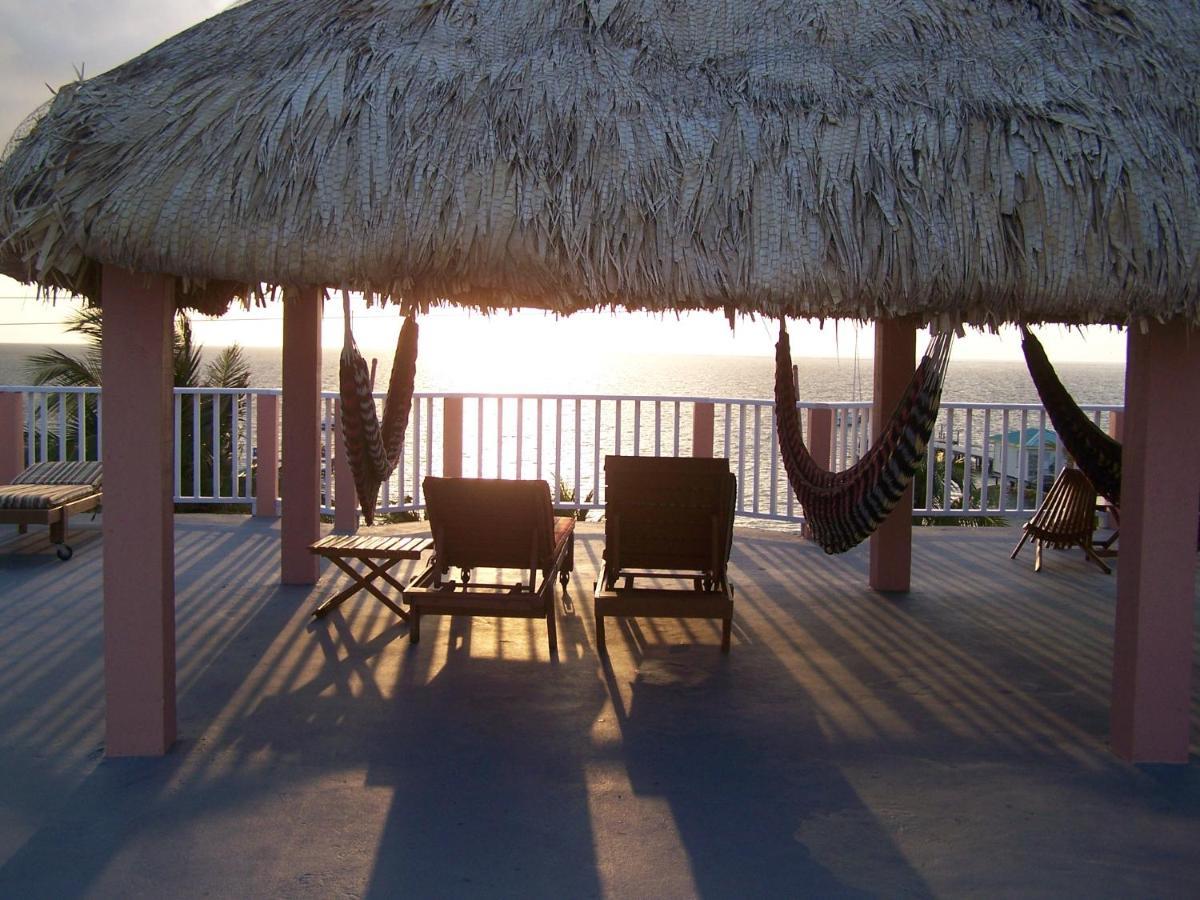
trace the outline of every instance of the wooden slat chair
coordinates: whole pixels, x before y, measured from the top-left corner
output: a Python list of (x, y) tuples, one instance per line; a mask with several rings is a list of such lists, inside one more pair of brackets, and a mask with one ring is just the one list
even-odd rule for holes
[[(604, 618), (637, 616), (684, 618), (718, 618), (723, 621), (721, 651), (729, 652), (733, 610), (734, 589), (727, 576), (737, 484), (726, 459), (606, 456), (605, 464), (606, 482), (604, 563), (595, 590), (597, 649), (606, 653)], [(636, 587), (638, 578), (690, 582), (690, 588)]]
[(1085, 475), (1079, 469), (1067, 468), (1061, 471), (1031, 519), (1023, 527), (1023, 536), (1010, 555), (1014, 560), (1026, 541), (1032, 538), (1035, 542), (1035, 571), (1041, 571), (1043, 546), (1048, 545), (1058, 550), (1077, 546), (1083, 549), (1087, 559), (1092, 560), (1108, 575), (1112, 571), (1097, 554), (1094, 548), (1094, 534), (1096, 526), (1096, 514), (1097, 492)]
[[(557, 577), (565, 590), (573, 567), (575, 518), (554, 516), (548, 483), (541, 480), (516, 480), (425, 477), (423, 487), (433, 540), (433, 556), (427, 567), (414, 578), (403, 595), (409, 604), (410, 641), (417, 644), (422, 615), (546, 618), (551, 656), (557, 652), (554, 582)], [(507, 583), (481, 583), (472, 577), (476, 569), (519, 570), (525, 573), (520, 581)], [(453, 567), (461, 571), (457, 581), (447, 577)]]
[(69, 515), (94, 509), (102, 502), (102, 465), (95, 461), (49, 461), (34, 464), (19, 474), (11, 484), (0, 486), (0, 523), (18, 525), (22, 532), (30, 524), (48, 524), (50, 541), (55, 544), (58, 557), (65, 561), (73, 555), (72, 549), (66, 542)]

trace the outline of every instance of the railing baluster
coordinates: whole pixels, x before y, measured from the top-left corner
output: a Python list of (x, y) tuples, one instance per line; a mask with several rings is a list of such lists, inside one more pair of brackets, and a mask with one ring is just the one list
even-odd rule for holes
[(761, 466), (760, 453), (761, 407), (757, 402), (754, 406), (753, 468), (753, 497), (752, 510), (756, 514), (760, 511), (760, 472)]
[(182, 395), (173, 392), (174, 417), (174, 477), (173, 481), (175, 498), (178, 499), (182, 494), (183, 487), (182, 482), (182, 455), (181, 451), (182, 439)]
[(49, 392), (46, 391), (41, 394), (41, 449), (39, 461), (47, 461), (49, 458), (49, 446), (48, 442), (49, 434), (49, 413), (48, 409), (49, 399)]
[(973, 459), (972, 455), (973, 447), (972, 435), (973, 423), (973, 407), (967, 407), (964, 412), (964, 421), (965, 433), (963, 457), (963, 477), (961, 509), (965, 512), (971, 509), (971, 491), (973, 484)]
[(737, 507), (738, 511), (744, 511), (745, 485), (745, 427), (746, 411), (744, 403), (739, 403), (738, 446), (738, 500)]
[(555, 484), (553, 492), (554, 496), (561, 500), (561, 488), (567, 481), (562, 477), (561, 464), (562, 436), (562, 398), (555, 398), (555, 447), (554, 454), (555, 458), (554, 471)]
[(246, 501), (250, 501), (252, 497), (253, 453), (253, 445), (252, 436), (255, 432), (255, 416), (256, 398), (252, 392), (245, 393), (245, 416), (243, 429), (245, 477), (243, 481), (244, 489), (241, 493), (241, 497)]
[(102, 428), (103, 414), (103, 397), (98, 388), (96, 393), (97, 425), (96, 429), (97, 447), (97, 460), (102, 460), (103, 456), (103, 445), (102, 438), (103, 432)]
[(777, 425), (774, 413), (774, 404), (771, 409), (770, 426), (770, 499), (769, 512), (772, 517), (777, 516), (778, 472)]
[(86, 460), (87, 456), (86, 448), (87, 442), (86, 411), (86, 393), (77, 393), (76, 397), (77, 437), (77, 449), (76, 460), (81, 461)]
[(990, 455), (991, 445), (991, 409), (987, 407), (984, 411), (984, 419), (982, 433), (980, 474), (981, 490), (980, 512), (985, 515), (990, 511), (990, 479), (991, 459)]
[(477, 477), (483, 477), (484, 431), (484, 399), (481, 395), (477, 400)]
[(594, 423), (593, 433), (594, 453), (592, 502), (597, 504), (601, 503), (601, 462), (601, 399), (596, 399), (594, 403)]
[(1000, 441), (1000, 467), (1001, 471), (1000, 482), (1000, 498), (999, 511), (1003, 513), (1008, 509), (1009, 477), (1009, 468), (1008, 464), (1009, 456), (1008, 448), (1010, 427), (1010, 410), (1004, 409), (1002, 416), (1002, 431)]
[(681, 405), (680, 401), (675, 401), (674, 406), (674, 425), (673, 448), (673, 456), (678, 457), (680, 454), (680, 440), (681, 418)]
[(544, 428), (544, 398), (538, 398), (536, 402), (536, 438), (535, 442), (536, 462), (536, 478), (540, 480), (544, 479), (543, 460)]
[(642, 401), (639, 399), (634, 401), (634, 421), (633, 444), (633, 455), (640, 456), (641, 438), (641, 411)]
[(614, 427), (614, 455), (621, 455), (622, 443), (622, 401), (618, 398), (614, 404), (615, 408)]
[(220, 486), (220, 473), (219, 469), (221, 456), (220, 447), (220, 394), (211, 394), (210, 399), (210, 409), (212, 453), (211, 471), (212, 479), (212, 495), (215, 499), (221, 495)]
[(517, 423), (516, 428), (515, 469), (515, 478), (522, 479), (523, 455), (524, 421), (524, 397), (518, 397), (516, 402), (517, 404), (516, 415)]
[(574, 497), (577, 508), (582, 505), (582, 475), (581, 471), (582, 461), (582, 398), (576, 397), (574, 401), (575, 424), (574, 431), (575, 456), (574, 481)]
[(412, 490), (410, 495), (403, 480), (403, 469), (400, 470), (401, 476), (398, 488), (398, 504), (401, 508), (405, 506), (407, 496), (412, 496), (412, 505), (418, 508), (421, 504), (421, 407), (419, 402), (412, 405), (413, 420), (411, 424), (414, 437), (412, 452)]
[(198, 498), (202, 495), (201, 484), (202, 460), (200, 398), (199, 392), (194, 391), (190, 393), (192, 417), (192, 442), (193, 446), (192, 467), (192, 485), (191, 496)]
[(497, 398), (496, 413), (496, 478), (504, 478), (504, 473), (503, 469), (504, 449), (503, 421), (504, 413), (504, 402), (505, 398), (502, 396)]

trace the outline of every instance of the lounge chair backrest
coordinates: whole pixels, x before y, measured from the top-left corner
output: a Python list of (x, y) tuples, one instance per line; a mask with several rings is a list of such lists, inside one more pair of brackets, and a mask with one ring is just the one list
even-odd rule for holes
[(85, 484), (99, 487), (102, 482), (102, 463), (98, 461), (48, 461), (33, 464), (13, 479), (13, 484), (68, 485)]
[(468, 568), (482, 567), (529, 569), (535, 540), (540, 568), (549, 565), (552, 557), (553, 511), (548, 483), (541, 480), (446, 478), (428, 476), (422, 483), (439, 565)]
[(607, 456), (605, 460), (606, 486), (606, 552), (609, 565), (617, 569), (694, 570), (723, 576), (729, 558), (736, 493), (736, 480), (724, 458), (696, 458)]

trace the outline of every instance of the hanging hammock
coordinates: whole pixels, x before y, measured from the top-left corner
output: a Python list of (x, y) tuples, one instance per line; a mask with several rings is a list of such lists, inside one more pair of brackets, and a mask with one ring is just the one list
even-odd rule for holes
[(398, 338), (381, 425), (377, 414), (368, 367), (355, 343), (351, 329), (349, 293), (343, 290), (343, 301), (345, 328), (339, 371), (341, 406), (341, 429), (360, 507), (367, 525), (372, 525), (380, 485), (391, 475), (399, 461), (412, 405), (417, 355), (418, 325), (411, 316), (405, 320)]
[(1115, 505), (1119, 505), (1121, 482), (1122, 448), (1120, 443), (1100, 429), (1079, 407), (1063, 385), (1049, 362), (1040, 341), (1022, 324), (1022, 347), (1032, 380), (1062, 444), (1099, 493)]
[(921, 461), (936, 420), (953, 335), (949, 331), (933, 338), (902, 399), (877, 440), (853, 467), (839, 472), (828, 472), (815, 461), (804, 444), (796, 404), (796, 393), (791, 374), (790, 340), (781, 319), (776, 358), (775, 407), (780, 450), (790, 484), (799, 501), (815, 540), (829, 553), (839, 553), (850, 549), (872, 534), (900, 500)]

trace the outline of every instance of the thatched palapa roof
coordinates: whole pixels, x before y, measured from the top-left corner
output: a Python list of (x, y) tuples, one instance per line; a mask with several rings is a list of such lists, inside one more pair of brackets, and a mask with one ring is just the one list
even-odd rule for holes
[(0, 270), (20, 279), (95, 297), (100, 263), (181, 276), (191, 302), (212, 307), (261, 283), (347, 286), (416, 306), (443, 300), (483, 307), (538, 306), (565, 312), (592, 307), (733, 309), (805, 317), (873, 317), (913, 313), (940, 321), (1128, 322), (1143, 317), (1199, 319), (1200, 178), (1198, 174), (1200, 14), (1196, 3), (1147, 0), (1030, 0), (1023, 2), (676, 0), (251, 0), (200, 24), (107, 74), (67, 86), (12, 147), (0, 171)]

